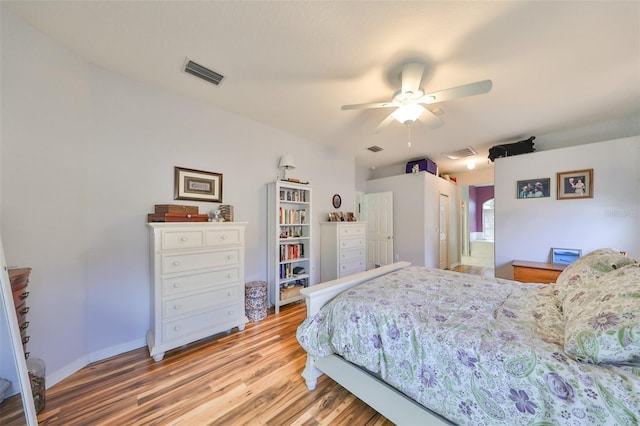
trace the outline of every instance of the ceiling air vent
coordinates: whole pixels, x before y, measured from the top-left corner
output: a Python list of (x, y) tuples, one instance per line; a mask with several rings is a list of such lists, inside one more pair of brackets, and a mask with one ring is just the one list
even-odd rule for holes
[(452, 160), (473, 156), (477, 154), (477, 153), (474, 149), (470, 147), (465, 148), (457, 151), (446, 153), (443, 154), (448, 158)]
[(224, 76), (192, 61), (188, 60), (185, 66), (184, 71), (193, 75), (209, 82), (215, 85), (219, 85), (222, 80)]
[(368, 147), (367, 149), (373, 152), (378, 152), (383, 150), (384, 149), (378, 146), (370, 146), (372, 147)]

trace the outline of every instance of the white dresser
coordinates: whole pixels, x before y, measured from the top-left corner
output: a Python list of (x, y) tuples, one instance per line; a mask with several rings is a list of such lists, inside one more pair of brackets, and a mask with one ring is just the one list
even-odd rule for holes
[(366, 271), (366, 222), (321, 222), (321, 281), (327, 281), (356, 273)]
[(151, 268), (151, 327), (147, 335), (147, 342), (151, 356), (157, 361), (162, 360), (166, 351), (235, 327), (242, 331), (248, 321), (245, 315), (244, 304), (244, 236), (245, 224), (236, 222), (223, 223), (205, 222), (184, 222), (180, 223), (148, 223), (150, 230)]

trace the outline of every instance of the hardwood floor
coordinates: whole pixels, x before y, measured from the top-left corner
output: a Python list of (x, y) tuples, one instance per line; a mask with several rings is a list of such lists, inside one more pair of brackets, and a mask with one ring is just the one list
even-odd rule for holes
[[(38, 415), (39, 425), (89, 426), (98, 425), (275, 425), (394, 425), (325, 375), (321, 377), (314, 392), (307, 389), (301, 374), (306, 358), (295, 337), (296, 328), (305, 319), (306, 311), (304, 303), (300, 302), (282, 307), (279, 315), (274, 315), (273, 309), (266, 320), (248, 324), (244, 331), (225, 333), (167, 352), (164, 359), (157, 363), (150, 358), (146, 347), (91, 364), (46, 390), (46, 406)], [(493, 275), (493, 269), (461, 266), (453, 269), (462, 272)], [(20, 421), (2, 425), (22, 425)]]
[(40, 425), (262, 425), (350, 425), (357, 419), (357, 425), (392, 425), (389, 421), (326, 376), (319, 380), (316, 390), (308, 391), (301, 374), (306, 357), (295, 338), (295, 331), (306, 315), (305, 305), (301, 302), (283, 307), (277, 316), (271, 312), (266, 320), (256, 323), (249, 323), (244, 331), (218, 335), (169, 352), (162, 361), (156, 363), (150, 358), (146, 347), (91, 364), (47, 390), (45, 409), (37, 415)]

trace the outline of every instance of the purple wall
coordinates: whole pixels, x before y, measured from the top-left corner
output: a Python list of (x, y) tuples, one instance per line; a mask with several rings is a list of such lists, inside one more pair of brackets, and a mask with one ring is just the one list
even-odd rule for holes
[(469, 222), (470, 232), (482, 232), (483, 228), (482, 223), (482, 204), (488, 200), (494, 198), (494, 186), (469, 186)]

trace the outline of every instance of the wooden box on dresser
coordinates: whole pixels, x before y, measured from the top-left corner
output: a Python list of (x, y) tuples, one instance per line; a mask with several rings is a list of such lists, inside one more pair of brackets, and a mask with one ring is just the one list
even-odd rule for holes
[(244, 308), (244, 271), (245, 245), (244, 238), (245, 224), (237, 222), (220, 223), (216, 222), (188, 222), (182, 223), (147, 223), (150, 229), (151, 271), (151, 327), (146, 337), (150, 354), (156, 362), (162, 360), (166, 351), (235, 327), (242, 331), (248, 321)]
[(367, 270), (366, 269), (366, 222), (321, 222), (321, 281), (324, 282)]
[(268, 227), (268, 286), (269, 298), (275, 309), (277, 315), (281, 306), (304, 299), (299, 290), (310, 285), (310, 279), (312, 271), (311, 258), (312, 234), (311, 230), (312, 216), (312, 192), (309, 185), (277, 180), (268, 185), (268, 209), (267, 213)]

